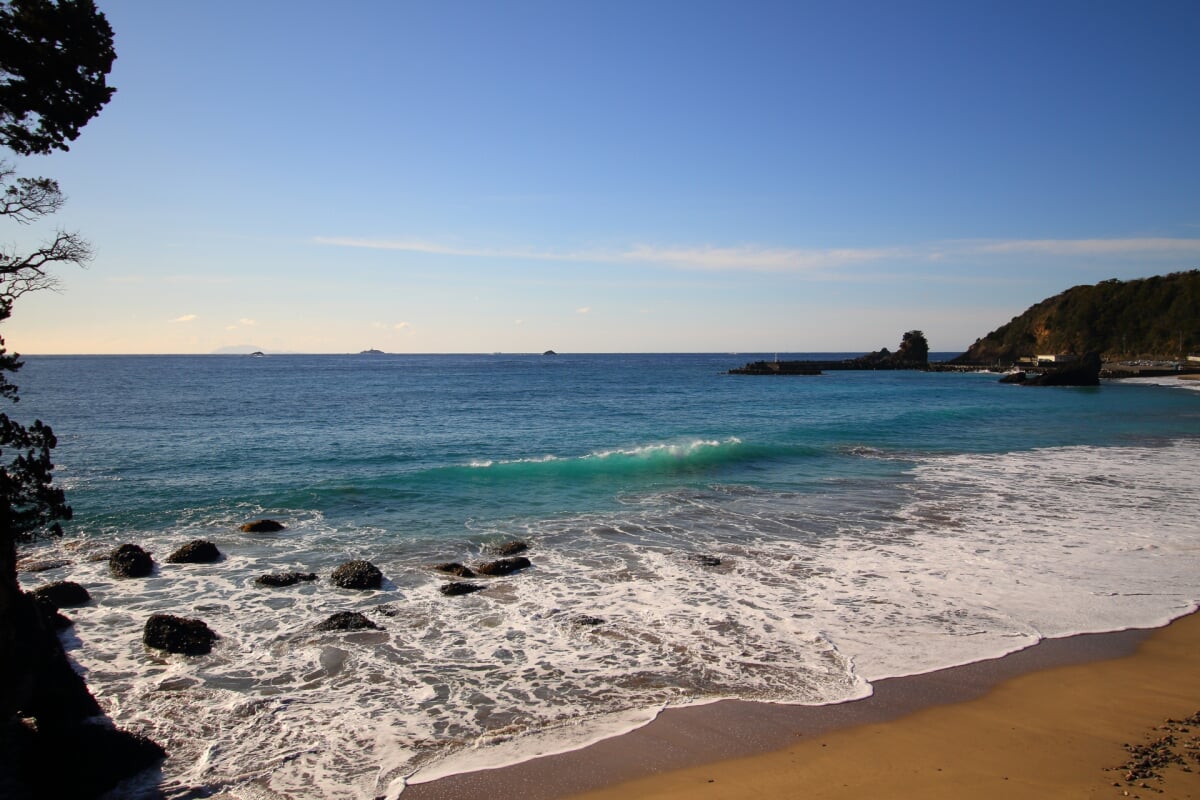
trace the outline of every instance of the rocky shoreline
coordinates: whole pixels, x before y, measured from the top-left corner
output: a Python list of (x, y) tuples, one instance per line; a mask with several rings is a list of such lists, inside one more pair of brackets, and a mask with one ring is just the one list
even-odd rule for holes
[[(113, 728), (66, 657), (56, 635), (75, 623), (61, 612), (96, 602), (86, 587), (70, 580), (47, 582), (20, 594), (30, 610), (29, 618), (38, 620), (48, 641), (37, 667), (55, 700), (53, 706), (44, 704), (36, 717), (29, 714), (0, 732), (0, 797), (27, 800), (95, 796), (152, 767), (167, 756), (166, 751), (148, 739)], [(437, 584), (437, 592), (448, 599), (483, 591), (534, 566), (526, 555), (530, 545), (518, 539), (480, 546), (480, 561), (469, 566), (453, 562), (426, 565), (425, 570), (444, 579)], [(106, 562), (110, 576), (122, 581), (135, 581), (167, 572), (175, 565), (216, 565), (226, 558), (211, 541), (193, 540), (179, 547), (160, 564), (142, 547), (128, 543), (88, 558)], [(173, 613), (154, 613), (146, 617), (140, 640), (148, 652), (170, 653), (186, 658), (204, 658), (223, 638), (202, 619)], [(381, 570), (369, 561), (359, 559), (342, 563), (325, 576), (297, 571), (261, 574), (248, 585), (264, 592), (284, 591), (300, 583), (323, 582), (335, 591), (370, 592), (385, 588), (386, 579)], [(326, 633), (382, 630), (394, 610), (383, 604), (372, 610), (380, 619), (376, 622), (358, 610), (345, 609), (311, 621), (311, 631)], [(72, 558), (30, 558), (17, 560), (17, 574), (34, 575), (70, 566)], [(51, 765), (57, 754), (71, 752), (87, 747), (89, 768), (58, 773)], [(273, 520), (260, 520), (241, 526), (243, 533), (285, 532), (287, 526)], [(84, 725), (56, 723), (57, 717), (82, 721)], [(469, 583), (458, 579), (465, 577), (481, 581)]]

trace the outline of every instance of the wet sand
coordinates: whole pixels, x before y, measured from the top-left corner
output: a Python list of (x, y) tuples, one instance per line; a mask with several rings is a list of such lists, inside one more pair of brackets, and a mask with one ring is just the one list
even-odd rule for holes
[(1183, 718), (1200, 711), (1200, 615), (1191, 615), (1155, 631), (1131, 631), (1050, 640), (1006, 657), (916, 676), (879, 681), (871, 698), (833, 706), (805, 707), (731, 701), (666, 711), (648, 726), (577, 751), (408, 787), (405, 800), (585, 797), (589, 800), (625, 798), (878, 797), (903, 798), (1013, 797), (1015, 793), (1044, 797), (1117, 797), (1200, 798), (1200, 750), (1184, 750), (1186, 738), (1200, 733), (1200, 726), (1176, 735), (1178, 751), (1191, 760), (1191, 773), (1176, 765), (1161, 771), (1167, 778), (1125, 781), (1126, 743), (1138, 744), (1166, 734), (1153, 730), (1169, 717)]

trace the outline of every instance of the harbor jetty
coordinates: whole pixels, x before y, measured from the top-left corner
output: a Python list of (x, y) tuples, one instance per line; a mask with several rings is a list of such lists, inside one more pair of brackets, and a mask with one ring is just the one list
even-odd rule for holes
[(844, 368), (824, 366), (842, 363), (840, 362), (805, 361), (759, 361), (751, 362), (742, 367), (730, 369), (727, 374), (748, 375), (821, 375), (824, 368)]

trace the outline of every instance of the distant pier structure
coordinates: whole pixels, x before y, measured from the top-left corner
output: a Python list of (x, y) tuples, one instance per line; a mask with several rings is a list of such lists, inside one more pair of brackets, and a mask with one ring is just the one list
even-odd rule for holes
[[(794, 361), (776, 361), (757, 361), (749, 363), (742, 367), (728, 370), (728, 374), (747, 375), (821, 375), (824, 368), (845, 369), (840, 362)], [(822, 366), (824, 365), (839, 365), (837, 366)]]

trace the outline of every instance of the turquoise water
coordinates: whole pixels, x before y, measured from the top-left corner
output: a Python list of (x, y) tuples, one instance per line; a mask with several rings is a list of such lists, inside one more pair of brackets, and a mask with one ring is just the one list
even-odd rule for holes
[[(729, 376), (726, 371), (763, 355), (691, 355), (35, 357), (20, 374), (22, 416), (45, 418), (59, 435), (58, 475), (77, 514), (64, 541), (39, 548), (74, 561), (58, 571), (22, 576), (27, 585), (68, 577), (89, 586), (96, 601), (78, 614), (71, 652), (117, 720), (175, 746), (162, 782), (169, 795), (223, 790), (238, 798), (264, 787), (285, 797), (395, 795), (407, 782), (571, 746), (639, 724), (664, 706), (733, 696), (806, 703), (834, 702), (869, 692), (871, 680), (998, 655), (1051, 635), (1161, 623), (1196, 606), (1200, 533), (1190, 518), (1200, 494), (1200, 392), (1173, 386), (1110, 383), (1091, 389), (1036, 389), (1000, 385), (996, 375), (846, 371), (817, 377)], [(484, 560), (488, 544), (513, 538), (529, 541), (533, 567), (466, 598), (444, 598), (432, 562)], [(214, 566), (162, 566), (146, 581), (114, 581), (87, 554), (136, 540), (162, 558), (177, 545), (199, 536), (215, 541), (227, 558)], [(139, 645), (143, 617), (158, 610), (205, 618), (223, 639), (209, 658), (163, 657)], [(352, 556), (371, 559), (388, 577), (382, 590), (360, 595), (319, 584), (269, 592), (252, 586), (262, 572), (299, 569), (321, 573)], [(313, 634), (311, 624), (346, 607), (364, 611), (386, 628), (379, 633)], [(235, 530), (244, 521), (267, 516), (287, 523), (284, 533), (252, 538)], [(367, 766), (351, 767), (351, 751), (369, 753)]]
[(991, 452), (1080, 444), (1111, 445), (1200, 433), (1195, 396), (1150, 390), (1035, 392), (997, 385), (992, 375), (850, 372), (810, 379), (775, 380), (722, 374), (748, 356), (567, 356), (65, 357), (32, 359), (24, 374), (23, 414), (44, 416), (59, 432), (59, 476), (71, 489), (81, 533), (107, 527), (143, 529), (176, 521), (196, 505), (237, 509), (251, 504), (279, 514), (299, 508), (318, 509), (336, 523), (391, 525), (401, 537), (456, 535), (468, 520), (611, 508), (622, 493), (729, 481), (790, 488), (820, 485), (832, 475), (876, 474), (880, 464), (854, 457), (853, 447), (875, 448), (895, 454)]

